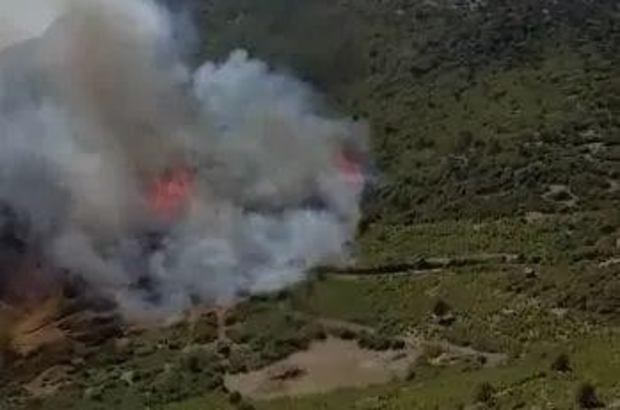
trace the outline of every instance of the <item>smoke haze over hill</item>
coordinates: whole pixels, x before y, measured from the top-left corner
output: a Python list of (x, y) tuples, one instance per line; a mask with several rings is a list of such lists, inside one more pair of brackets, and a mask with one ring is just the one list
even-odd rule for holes
[[(265, 63), (252, 59), (242, 50), (234, 51), (225, 62), (207, 62), (194, 72), (178, 57), (172, 21), (167, 12), (148, 0), (89, 0), (64, 4), (44, 11), (49, 16), (60, 16), (46, 29), (43, 17), (21, 24), (42, 36), (16, 46), (12, 39), (29, 37), (23, 29), (17, 37), (4, 36), (2, 44), (13, 44), (0, 55), (0, 189), (0, 200), (21, 223), (18, 238), (58, 275), (68, 272), (115, 301), (129, 317), (177, 313), (195, 301), (228, 302), (243, 293), (278, 289), (301, 279), (305, 271), (317, 263), (343, 259), (355, 230), (363, 178), (360, 156), (364, 150), (366, 129), (363, 124), (321, 115), (312, 89), (291, 77), (272, 72)], [(5, 2), (3, 6), (21, 25), (20, 9)], [(20, 275), (20, 271), (1, 272), (1, 276)], [(8, 216), (3, 216), (3, 226), (8, 226)]]

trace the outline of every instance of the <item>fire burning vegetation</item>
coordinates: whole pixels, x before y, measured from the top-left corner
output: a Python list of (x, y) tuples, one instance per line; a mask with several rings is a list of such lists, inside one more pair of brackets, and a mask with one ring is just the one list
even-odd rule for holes
[(174, 216), (187, 204), (191, 197), (194, 183), (194, 176), (192, 171), (185, 168), (178, 168), (164, 173), (155, 179), (147, 193), (148, 202), (152, 210), (156, 213), (162, 216)]
[(423, 1), (389, 0), (0, 0), (0, 410), (81, 410), (304, 409), (591, 408), (618, 405), (620, 390), (620, 177), (618, 155), (619, 8), (616, 0)]
[(225, 62), (206, 62), (195, 71), (185, 64), (176, 51), (179, 47), (170, 15), (150, 0), (87, 0), (55, 4), (57, 19), (38, 36), (0, 51), (0, 342), (10, 354), (29, 355), (46, 346), (63, 345), (63, 340), (99, 339), (118, 334), (120, 322), (150, 324), (179, 318), (195, 305), (229, 304), (257, 292), (278, 290), (302, 279), (308, 269), (319, 263), (345, 260), (359, 215), (358, 204), (364, 180), (363, 158), (367, 130), (362, 123), (322, 115), (316, 96), (308, 86), (289, 76), (277, 73), (238, 49)]
[[(250, 59), (245, 51), (236, 51), (224, 63), (206, 63), (194, 72), (179, 59), (172, 21), (165, 11), (148, 0), (120, 1), (93, 0), (67, 3), (58, 13), (60, 17), (39, 37), (4, 50), (0, 92), (2, 152), (0, 156), (0, 198), (6, 210), (0, 217), (3, 238), (2, 257), (10, 259), (0, 274), (0, 296), (6, 305), (22, 305), (10, 295), (30, 295), (39, 284), (79, 280), (90, 292), (111, 302), (127, 320), (170, 318), (196, 303), (232, 302), (241, 294), (280, 289), (301, 279), (307, 269), (318, 263), (344, 259), (358, 219), (358, 202), (363, 184), (363, 165), (342, 154), (344, 148), (363, 153), (366, 129), (361, 123), (321, 115), (313, 92), (304, 84), (288, 76), (270, 71), (262, 62)], [(45, 294), (50, 286), (40, 285)]]

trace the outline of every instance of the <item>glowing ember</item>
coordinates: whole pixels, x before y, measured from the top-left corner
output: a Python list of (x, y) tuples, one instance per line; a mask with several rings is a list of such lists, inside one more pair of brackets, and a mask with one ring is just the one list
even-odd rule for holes
[(156, 179), (151, 186), (147, 196), (150, 207), (154, 211), (159, 215), (166, 216), (170, 216), (175, 215), (180, 212), (191, 196), (194, 182), (194, 174), (190, 169), (184, 168), (178, 168), (171, 171), (167, 171)]

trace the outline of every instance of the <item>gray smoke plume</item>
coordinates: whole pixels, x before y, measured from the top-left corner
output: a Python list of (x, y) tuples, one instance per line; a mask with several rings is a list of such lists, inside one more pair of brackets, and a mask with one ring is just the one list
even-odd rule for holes
[[(303, 278), (304, 272), (316, 264), (342, 260), (356, 228), (363, 177), (355, 154), (363, 153), (367, 130), (362, 123), (321, 115), (312, 89), (292, 77), (272, 72), (264, 63), (252, 59), (242, 50), (233, 51), (225, 62), (207, 62), (193, 72), (176, 56), (172, 23), (167, 13), (149, 0), (67, 0), (57, 11), (58, 18), (39, 37), (6, 47), (0, 54), (0, 201), (27, 222), (27, 241), (57, 268), (78, 275), (99, 292), (117, 302), (122, 311), (130, 317), (178, 313), (195, 301), (230, 302), (243, 294), (280, 289)], [(173, 215), (155, 210), (153, 203), (174, 201), (175, 190), (190, 193), (181, 211)], [(158, 181), (163, 188), (149, 191)]]

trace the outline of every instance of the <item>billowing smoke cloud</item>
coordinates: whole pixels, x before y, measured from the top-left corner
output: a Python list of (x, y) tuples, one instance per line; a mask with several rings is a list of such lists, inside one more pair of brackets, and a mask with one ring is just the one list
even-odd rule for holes
[(20, 41), (36, 36), (41, 35), (47, 28), (52, 21), (58, 17), (63, 5), (68, 0), (23, 0), (19, 1), (11, 0), (0, 0), (0, 49)]
[(117, 303), (127, 315), (179, 312), (195, 301), (228, 302), (244, 294), (278, 289), (298, 281), (312, 265), (344, 259), (358, 220), (358, 202), (363, 182), (358, 154), (363, 153), (366, 129), (363, 124), (321, 115), (313, 90), (291, 77), (273, 72), (263, 63), (252, 59), (242, 50), (233, 51), (225, 62), (208, 62), (193, 72), (176, 56), (171, 21), (166, 12), (147, 0), (81, 0), (67, 3), (58, 11), (59, 18), (39, 37), (7, 48), (0, 53), (0, 201), (25, 222), (25, 242), (58, 270), (72, 273)]

